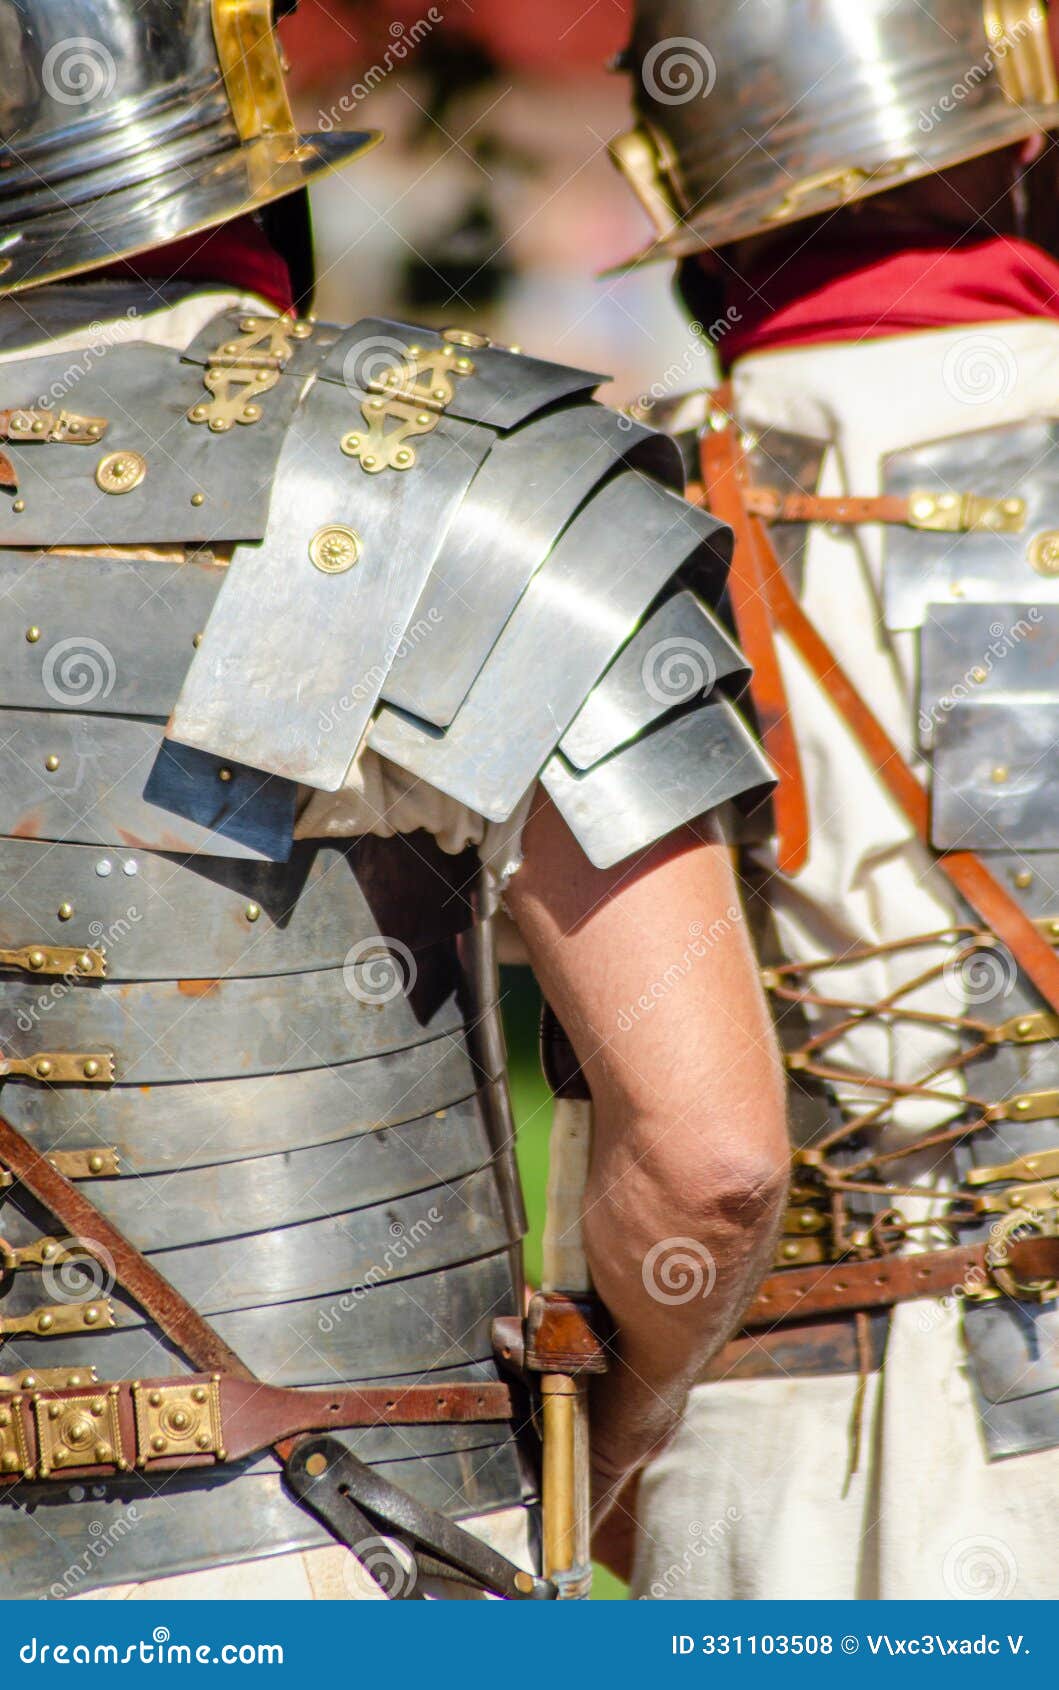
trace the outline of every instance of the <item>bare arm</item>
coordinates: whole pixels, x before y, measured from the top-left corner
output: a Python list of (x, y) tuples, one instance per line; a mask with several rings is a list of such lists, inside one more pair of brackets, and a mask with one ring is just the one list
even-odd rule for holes
[(619, 1327), (618, 1359), (592, 1404), (597, 1515), (602, 1518), (627, 1475), (668, 1436), (697, 1371), (729, 1334), (769, 1262), (787, 1178), (788, 1152), (782, 1075), (726, 849), (710, 829), (684, 830), (636, 859), (604, 872), (591, 867), (548, 799), (541, 797), (524, 835), (525, 861), (505, 896), (543, 990), (568, 1033), (588, 1080), (595, 1108), (595, 1138), (585, 1208), (585, 1240), (596, 1287)]

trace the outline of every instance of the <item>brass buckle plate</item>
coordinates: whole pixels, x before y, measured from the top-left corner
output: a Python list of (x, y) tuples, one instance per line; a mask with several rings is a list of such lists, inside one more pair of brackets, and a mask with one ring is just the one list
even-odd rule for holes
[(215, 1455), (219, 1460), (226, 1460), (222, 1429), (219, 1384), (219, 1375), (213, 1375), (209, 1381), (191, 1380), (186, 1384), (158, 1385), (136, 1381), (133, 1385), (136, 1421), (137, 1465), (145, 1468), (151, 1461), (181, 1456)]
[(128, 1467), (122, 1444), (118, 1406), (119, 1386), (113, 1385), (98, 1393), (54, 1396), (39, 1392), (33, 1396), (38, 1438), (38, 1471), (42, 1479), (58, 1468), (73, 1469), (98, 1465), (111, 1465), (124, 1472)]
[(403, 472), (413, 467), (417, 456), (409, 441), (432, 432), (455, 395), (455, 380), (475, 374), (475, 364), (455, 345), (447, 343), (433, 350), (409, 345), (403, 358), (367, 384), (367, 393), (360, 406), (366, 428), (346, 433), (341, 442), (341, 450), (348, 456), (359, 460), (364, 471), (373, 475), (390, 468)]

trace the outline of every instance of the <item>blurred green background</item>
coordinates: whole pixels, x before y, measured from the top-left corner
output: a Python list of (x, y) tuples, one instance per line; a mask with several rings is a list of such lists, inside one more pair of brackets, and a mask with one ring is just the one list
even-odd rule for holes
[[(541, 1273), (541, 1242), (545, 1211), (551, 1103), (549, 1091), (541, 1071), (536, 1047), (541, 1001), (536, 983), (529, 968), (512, 966), (501, 969), (501, 991), (505, 1031), (508, 1044), (512, 1100), (518, 1128), (518, 1157), (525, 1193), (530, 1225), (525, 1250), (527, 1276), (531, 1284), (539, 1284)], [(627, 1588), (606, 1570), (597, 1567), (593, 1585), (593, 1599), (627, 1599)]]

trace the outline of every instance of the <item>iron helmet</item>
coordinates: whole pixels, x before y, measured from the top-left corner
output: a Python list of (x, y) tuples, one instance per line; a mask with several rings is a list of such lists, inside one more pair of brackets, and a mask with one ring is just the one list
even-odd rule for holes
[(286, 91), (272, 0), (0, 0), (0, 294), (81, 272), (202, 230), (295, 193), (321, 173), (348, 161), (379, 138), (370, 132), (297, 134)]
[(636, 261), (685, 256), (824, 212), (1059, 126), (1059, 80), (1050, 42), (1047, 0), (740, 0), (635, 0), (632, 43), (618, 64), (633, 74), (638, 126), (611, 149), (655, 225), (656, 237)]

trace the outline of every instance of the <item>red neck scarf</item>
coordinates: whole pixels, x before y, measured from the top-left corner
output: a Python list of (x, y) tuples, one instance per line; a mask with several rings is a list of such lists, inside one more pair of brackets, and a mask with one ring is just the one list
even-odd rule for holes
[(208, 231), (192, 235), (165, 246), (125, 259), (107, 268), (106, 275), (143, 280), (192, 280), (221, 284), (264, 297), (281, 312), (293, 311), (293, 295), (288, 267), (252, 216), (247, 215)]
[(800, 246), (793, 240), (787, 256), (774, 248), (744, 275), (726, 279), (725, 302), (732, 325), (718, 348), (726, 367), (749, 353), (779, 348), (880, 338), (919, 330), (1018, 318), (1059, 318), (1059, 262), (1027, 241), (999, 236), (958, 245), (869, 236), (852, 249), (848, 243), (828, 245), (826, 237)]

